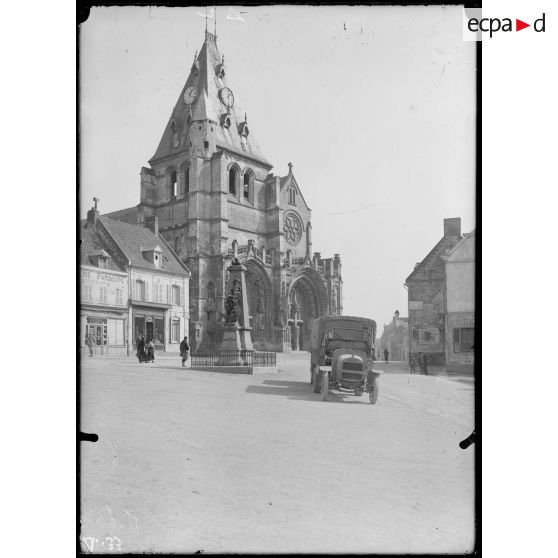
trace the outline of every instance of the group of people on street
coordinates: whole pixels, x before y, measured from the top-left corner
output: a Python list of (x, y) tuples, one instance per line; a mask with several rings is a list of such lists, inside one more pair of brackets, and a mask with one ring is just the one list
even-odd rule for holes
[(152, 339), (147, 344), (142, 334), (137, 344), (137, 356), (140, 363), (147, 362), (154, 362), (154, 357), (155, 347)]
[[(427, 359), (427, 355), (419, 351), (417, 358), (420, 369), (420, 373), (424, 375), (428, 375)], [(409, 362), (411, 370), (411, 374), (414, 374), (416, 370), (416, 362), (415, 358), (412, 353), (410, 356)]]
[[(140, 335), (137, 345), (137, 357), (140, 363), (147, 362), (154, 362), (154, 358), (155, 346), (152, 340), (146, 342), (143, 335)], [(182, 365), (184, 368), (186, 362), (189, 357), (189, 348), (187, 335), (180, 343), (180, 353), (182, 361)]]

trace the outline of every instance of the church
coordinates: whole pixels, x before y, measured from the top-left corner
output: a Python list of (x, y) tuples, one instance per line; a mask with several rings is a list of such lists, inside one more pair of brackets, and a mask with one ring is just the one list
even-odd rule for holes
[(160, 234), (191, 272), (189, 292), (189, 336), (193, 351), (213, 350), (219, 347), (224, 331), (224, 302), (229, 289), (228, 268), (235, 256), (245, 266), (252, 341), (255, 349), (275, 351), (307, 350), (312, 319), (329, 314), (342, 315), (342, 268), (340, 254), (322, 258), (320, 252), (313, 252), (311, 212), (294, 175), (292, 163), (284, 177), (272, 173), (273, 166), (261, 151), (244, 111), (240, 109), (223, 55), (219, 52), (216, 35), (206, 31), (203, 46), (195, 55), (190, 73), (169, 118), (155, 153), (140, 173), (140, 200), (138, 205), (108, 214), (109, 218), (149, 227), (155, 235)]

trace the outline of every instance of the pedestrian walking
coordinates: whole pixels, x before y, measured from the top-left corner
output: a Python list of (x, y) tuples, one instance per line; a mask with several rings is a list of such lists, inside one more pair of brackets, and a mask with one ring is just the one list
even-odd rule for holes
[(87, 338), (87, 343), (86, 343), (89, 348), (90, 355), (88, 356), (93, 357), (93, 353), (94, 339), (93, 334), (90, 332), (89, 331)]
[(424, 370), (423, 366), (424, 366), (423, 356), (422, 352), (419, 352), (418, 355), (418, 363), (420, 371), (420, 374), (424, 374)]
[(411, 355), (409, 361), (411, 372), (411, 374), (415, 374), (416, 362), (413, 355)]
[(184, 367), (189, 355), (189, 348), (187, 335), (183, 337), (185, 338), (181, 341), (180, 346), (180, 353), (182, 360), (182, 367)]
[(424, 375), (428, 375), (427, 360), (427, 356), (425, 353), (423, 356), (423, 373)]
[(144, 362), (146, 358), (146, 346), (145, 341), (143, 336), (140, 336), (139, 340), (137, 344), (137, 357), (140, 363)]
[(153, 341), (151, 339), (147, 345), (147, 362), (154, 362), (154, 353), (155, 347)]
[(384, 359), (387, 364), (389, 360), (389, 351), (386, 347), (386, 349), (384, 349)]

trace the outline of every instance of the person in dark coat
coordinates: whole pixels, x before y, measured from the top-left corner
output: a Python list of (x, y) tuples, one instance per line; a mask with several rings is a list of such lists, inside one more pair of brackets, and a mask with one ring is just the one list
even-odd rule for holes
[(147, 362), (154, 362), (154, 353), (155, 347), (152, 339), (146, 346), (147, 350)]
[(416, 364), (416, 362), (413, 355), (411, 355), (409, 361), (411, 372), (411, 374), (415, 374)]
[(389, 351), (386, 347), (386, 349), (384, 349), (384, 359), (386, 363), (388, 363), (389, 357)]
[(137, 345), (137, 356), (140, 363), (144, 362), (146, 357), (145, 352), (146, 354), (146, 346), (145, 341), (143, 336), (140, 336), (140, 338)]
[(93, 357), (93, 347), (95, 343), (95, 341), (92, 333), (90, 331), (87, 337), (87, 345), (89, 349), (90, 354), (88, 355), (91, 357)]
[(188, 358), (189, 349), (188, 340), (187, 336), (186, 335), (182, 341), (181, 340), (180, 347), (180, 353), (182, 360), (182, 366), (185, 367), (185, 363)]
[(424, 375), (428, 375), (427, 360), (427, 356), (425, 353), (422, 358), (423, 360), (423, 362), (422, 371)]

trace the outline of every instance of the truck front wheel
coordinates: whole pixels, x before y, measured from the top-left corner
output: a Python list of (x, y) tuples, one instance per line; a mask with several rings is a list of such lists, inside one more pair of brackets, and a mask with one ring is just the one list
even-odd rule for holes
[(372, 404), (376, 404), (378, 398), (379, 390), (379, 384), (378, 380), (375, 380), (372, 384), (372, 385), (369, 391), (370, 403)]
[(320, 375), (319, 371), (316, 366), (313, 371), (313, 392), (316, 393), (320, 393), (320, 380), (319, 382)]
[(324, 401), (328, 398), (327, 397), (329, 386), (329, 373), (325, 371), (322, 375), (321, 382), (321, 400)]

